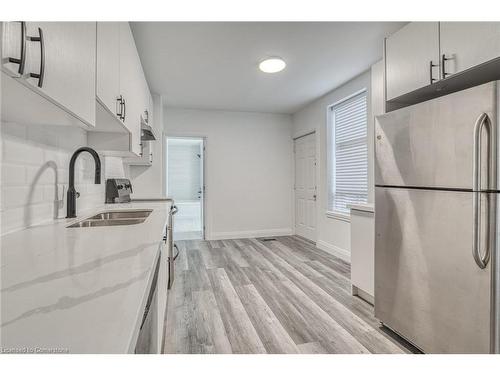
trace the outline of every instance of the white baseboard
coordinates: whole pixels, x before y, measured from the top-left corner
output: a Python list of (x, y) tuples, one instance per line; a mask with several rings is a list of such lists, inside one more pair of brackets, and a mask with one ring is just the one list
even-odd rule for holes
[(243, 238), (270, 237), (273, 236), (282, 236), (293, 235), (293, 231), (292, 228), (279, 228), (277, 229), (260, 230), (250, 231), (245, 231), (223, 232), (216, 232), (207, 234), (207, 239), (212, 240), (234, 239)]
[(354, 285), (351, 285), (352, 293), (352, 295), (358, 296), (358, 297), (371, 304), (372, 305), (374, 305), (374, 297), (369, 293), (359, 288)]
[(316, 246), (320, 249), (340, 258), (345, 261), (350, 263), (350, 252), (347, 250), (340, 248), (325, 241), (319, 240), (316, 242)]

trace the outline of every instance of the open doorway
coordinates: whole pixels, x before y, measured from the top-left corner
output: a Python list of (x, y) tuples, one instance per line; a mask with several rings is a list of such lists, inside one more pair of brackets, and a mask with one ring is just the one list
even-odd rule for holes
[(175, 203), (179, 210), (175, 217), (174, 236), (176, 240), (195, 239), (204, 239), (204, 159), (205, 143), (203, 138), (187, 137), (166, 137), (166, 189), (167, 195), (175, 200)]

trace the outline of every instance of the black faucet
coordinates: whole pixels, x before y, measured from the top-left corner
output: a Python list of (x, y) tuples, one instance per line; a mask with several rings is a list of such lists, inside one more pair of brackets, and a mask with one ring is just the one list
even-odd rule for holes
[(72, 218), (76, 217), (76, 198), (79, 197), (79, 193), (75, 191), (74, 182), (74, 169), (75, 163), (77, 158), (80, 153), (85, 151), (90, 153), (93, 157), (95, 162), (95, 184), (101, 184), (101, 164), (100, 159), (96, 151), (91, 148), (87, 147), (81, 147), (75, 151), (71, 158), (69, 168), (69, 186), (67, 194), (67, 218)]

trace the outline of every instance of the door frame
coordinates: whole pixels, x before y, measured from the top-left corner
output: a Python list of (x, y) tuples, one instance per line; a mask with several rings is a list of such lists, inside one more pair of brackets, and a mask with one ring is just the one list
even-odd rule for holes
[(210, 237), (210, 231), (211, 227), (210, 223), (207, 219), (208, 215), (207, 182), (207, 137), (204, 135), (188, 134), (190, 135), (178, 134), (164, 134), (163, 135), (163, 168), (163, 195), (167, 197), (168, 177), (167, 169), (168, 167), (168, 144), (167, 142), (169, 138), (192, 139), (198, 139), (202, 140), (203, 149), (202, 158), (202, 163), (203, 201), (201, 209), (202, 211), (201, 217), (202, 223), (202, 240), (204, 240), (208, 237)]
[[(318, 140), (316, 128), (312, 130), (307, 132), (306, 132), (292, 138), (293, 146), (293, 161), (293, 195), (292, 193), (293, 200), (292, 204), (293, 208), (292, 213), (293, 211), (293, 224), (293, 233), (297, 236), (306, 240), (311, 241), (315, 244), (317, 243), (318, 233), (318, 214), (317, 216), (319, 199), (318, 182)], [(297, 165), (296, 167), (296, 153), (295, 144), (296, 140), (306, 137), (314, 134), (315, 154), (315, 182), (316, 200), (315, 213), (314, 211), (316, 225), (315, 232), (315, 238), (312, 240), (301, 236), (296, 233), (296, 219), (297, 215), (296, 208), (296, 190), (295, 186)]]

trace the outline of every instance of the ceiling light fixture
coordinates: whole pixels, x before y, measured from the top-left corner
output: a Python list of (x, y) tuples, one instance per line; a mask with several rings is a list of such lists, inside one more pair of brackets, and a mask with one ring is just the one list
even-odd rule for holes
[(284, 60), (278, 57), (271, 57), (273, 58), (268, 58), (259, 63), (259, 68), (262, 72), (269, 73), (276, 73), (282, 71), (286, 66), (286, 64)]

